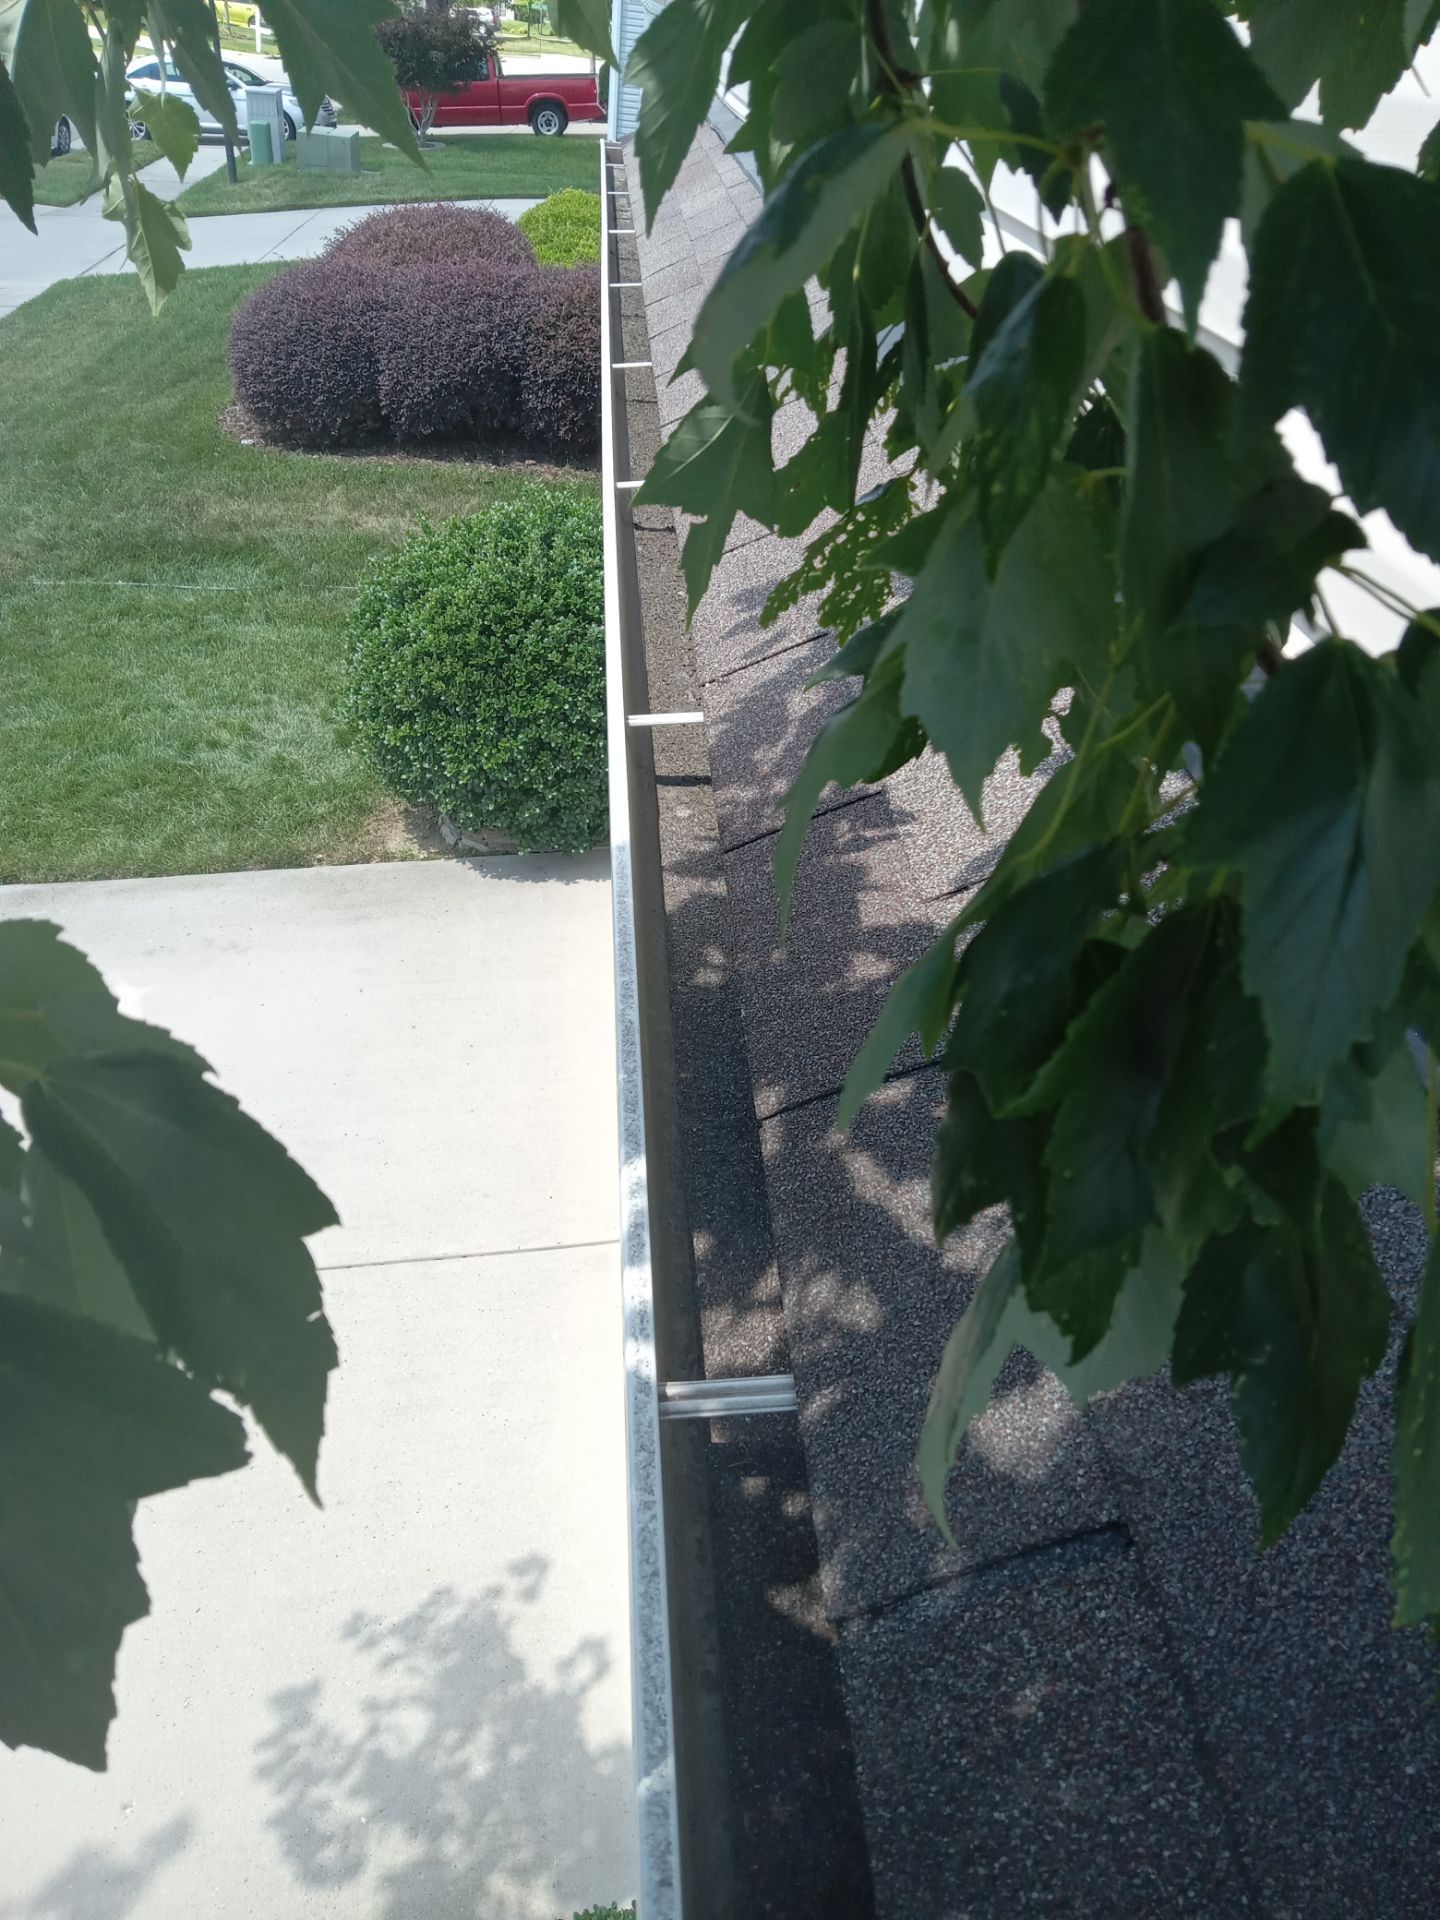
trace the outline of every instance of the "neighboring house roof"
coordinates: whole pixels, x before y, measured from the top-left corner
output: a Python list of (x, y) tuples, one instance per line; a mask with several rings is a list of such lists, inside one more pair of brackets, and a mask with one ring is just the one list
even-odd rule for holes
[[(675, 1055), (707, 1373), (794, 1371), (800, 1452), (758, 1420), (719, 1437), (810, 1528), (815, 1576), (778, 1586), (722, 1543), (716, 1562), (752, 1623), (727, 1641), (738, 1726), (758, 1751), (756, 1695), (778, 1688), (775, 1766), (789, 1763), (787, 1817), (758, 1789), (747, 1806), (754, 1912), (829, 1920), (865, 1912), (871, 1894), (845, 1837), (844, 1730), (816, 1750), (772, 1648), (761, 1681), (745, 1667), (770, 1615), (806, 1626), (796, 1645), (835, 1647), (874, 1893), (882, 1920), (1014, 1920), (1014, 1916), (1419, 1916), (1434, 1905), (1440, 1751), (1435, 1658), (1420, 1635), (1389, 1628), (1388, 1372), (1366, 1389), (1345, 1457), (1284, 1543), (1261, 1557), (1222, 1392), (1137, 1384), (1079, 1414), (1050, 1376), (1013, 1363), (952, 1478), (948, 1506), (959, 1550), (948, 1548), (923, 1510), (911, 1463), (930, 1381), (947, 1335), (999, 1242), (989, 1218), (936, 1252), (929, 1229), (928, 1170), (943, 1076), (908, 1053), (844, 1139), (831, 1126), (843, 1073), (894, 982), (983, 876), (1034, 788), (1010, 770), (993, 781), (988, 833), (971, 820), (943, 768), (927, 758), (875, 788), (824, 797), (801, 865), (787, 945), (781, 950), (771, 866), (780, 803), (818, 726), (846, 689), (806, 685), (830, 648), (810, 602), (762, 629), (759, 608), (804, 549), (739, 520), (685, 644), (674, 515), (650, 507), (635, 514), (654, 705), (705, 711), (705, 739), (656, 740)], [(700, 391), (693, 373), (671, 380), (704, 292), (759, 205), (753, 184), (704, 127), (647, 237), (633, 153), (627, 168), (656, 396), (631, 398), (632, 443), (668, 432)], [(1394, 1194), (1375, 1194), (1365, 1209), (1384, 1270), (1406, 1319), (1426, 1247), (1419, 1216)], [(796, 402), (776, 419), (776, 459), (798, 446), (806, 421)], [(829, 1827), (803, 1845), (796, 1836), (833, 1801)], [(822, 1719), (825, 1667), (806, 1669)], [(830, 1882), (814, 1865), (835, 1850)]]

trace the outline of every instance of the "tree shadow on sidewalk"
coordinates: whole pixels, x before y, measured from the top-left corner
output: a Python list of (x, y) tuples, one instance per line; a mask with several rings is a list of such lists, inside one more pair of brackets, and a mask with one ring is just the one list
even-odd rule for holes
[(611, 1652), (599, 1637), (585, 1637), (555, 1664), (553, 1680), (529, 1672), (511, 1634), (517, 1608), (538, 1599), (549, 1564), (536, 1554), (510, 1566), (508, 1583), (469, 1597), (443, 1586), (402, 1619), (356, 1612), (345, 1629), (355, 1665), (342, 1690), (315, 1679), (274, 1696), (275, 1724), (258, 1749), (258, 1772), (277, 1800), (270, 1823), (299, 1882), (317, 1890), (350, 1887), (374, 1920), (548, 1920), (596, 1900), (629, 1899), (634, 1888), (613, 1883), (633, 1871), (631, 1755), (625, 1741), (592, 1746), (585, 1725), (588, 1698), (611, 1671)]

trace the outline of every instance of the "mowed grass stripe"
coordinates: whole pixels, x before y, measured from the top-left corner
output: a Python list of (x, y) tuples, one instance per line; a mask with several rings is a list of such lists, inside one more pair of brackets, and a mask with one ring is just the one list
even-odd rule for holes
[(237, 183), (232, 187), (223, 169), (197, 180), (178, 196), (177, 204), (186, 215), (214, 214), (456, 199), (543, 198), (564, 187), (596, 188), (600, 146), (595, 138), (578, 134), (545, 139), (526, 133), (447, 135), (435, 149), (426, 150), (423, 170), (374, 136), (361, 136), (362, 172), (353, 176), (301, 170), (291, 156), (278, 166), (251, 169), (247, 153), (239, 159)]

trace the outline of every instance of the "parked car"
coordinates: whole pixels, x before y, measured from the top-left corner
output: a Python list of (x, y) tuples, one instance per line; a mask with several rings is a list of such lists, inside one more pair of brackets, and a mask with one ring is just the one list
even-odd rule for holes
[[(245, 138), (248, 122), (246, 87), (278, 83), (255, 69), (229, 61), (223, 63), (241, 137)], [(220, 134), (221, 123), (202, 106), (175, 63), (167, 61), (164, 67), (164, 89), (186, 102), (196, 112), (202, 134)], [(277, 81), (283, 87), (282, 108), (286, 141), (293, 141), (306, 120), (302, 106), (284, 76)], [(158, 91), (161, 79), (161, 65), (157, 56), (138, 60), (126, 70), (132, 88)], [(334, 127), (337, 113), (328, 97), (322, 103), (316, 124)], [(149, 137), (142, 120), (132, 120), (132, 130), (137, 138)]]
[[(439, 128), (529, 124), (536, 135), (555, 137), (564, 133), (570, 121), (604, 121), (607, 111), (600, 101), (594, 74), (504, 74), (497, 55), (482, 56), (477, 76), (470, 82), (440, 96), (433, 126)], [(412, 118), (419, 126), (421, 96), (413, 92), (406, 95)]]

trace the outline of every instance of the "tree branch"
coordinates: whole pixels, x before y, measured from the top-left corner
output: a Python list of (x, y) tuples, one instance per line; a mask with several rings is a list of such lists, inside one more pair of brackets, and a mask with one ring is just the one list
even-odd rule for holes
[(1168, 319), (1157, 274), (1152, 250), (1144, 227), (1130, 222), (1124, 230), (1132, 279), (1138, 305), (1146, 318), (1159, 326), (1168, 325)]
[[(907, 156), (902, 167), (902, 182), (906, 203), (917, 235), (926, 245), (952, 297), (971, 320), (977, 316), (978, 309), (949, 273), (950, 264), (939, 245), (921, 190), (913, 156)], [(871, 33), (881, 64), (880, 88), (887, 97), (900, 98), (919, 89), (918, 77), (898, 70), (895, 52), (884, 10), (884, 0), (867, 0), (867, 11)]]

